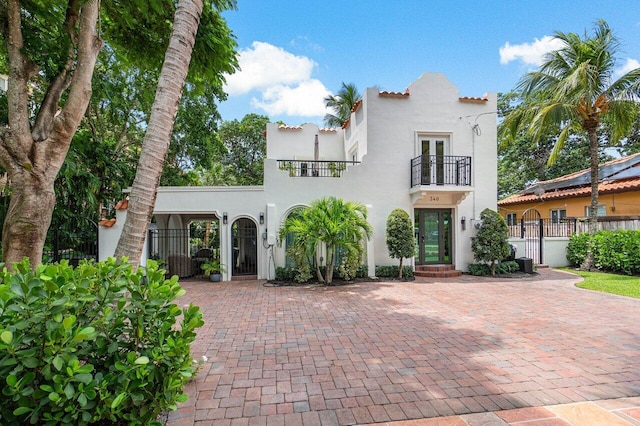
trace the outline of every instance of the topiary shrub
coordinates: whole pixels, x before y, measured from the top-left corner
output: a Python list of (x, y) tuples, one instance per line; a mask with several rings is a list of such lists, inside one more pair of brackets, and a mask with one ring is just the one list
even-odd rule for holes
[(490, 209), (486, 209), (481, 212), (480, 218), (482, 222), (475, 237), (472, 241), (472, 250), (476, 261), (484, 263), (489, 263), (491, 270), (491, 275), (495, 276), (497, 262), (508, 257), (511, 251), (508, 241), (508, 228), (504, 219), (500, 214)]
[(197, 306), (179, 307), (172, 301), (184, 294), (175, 276), (169, 281), (153, 261), (133, 272), (131, 265), (110, 260), (98, 263), (83, 263), (74, 270), (65, 260), (59, 264), (37, 266), (33, 272), (27, 260), (14, 266), (16, 272), (10, 273), (3, 267), (0, 285), (0, 381), (4, 388), (0, 424), (7, 425), (38, 424), (46, 425), (63, 424), (83, 425), (96, 424), (114, 424), (141, 425), (158, 424), (157, 419), (162, 412), (176, 408), (176, 404), (187, 399), (182, 389), (198, 367), (191, 360), (190, 347), (196, 336), (195, 330), (203, 324), (202, 316)]
[(403, 259), (413, 257), (415, 253), (415, 245), (414, 226), (408, 213), (404, 209), (396, 208), (389, 215), (386, 222), (386, 242), (390, 257), (399, 259), (399, 278), (402, 278), (403, 268)]

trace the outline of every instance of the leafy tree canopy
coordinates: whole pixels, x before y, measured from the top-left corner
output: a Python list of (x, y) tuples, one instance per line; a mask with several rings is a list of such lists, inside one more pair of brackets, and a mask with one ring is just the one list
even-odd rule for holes
[(221, 159), (223, 166), (232, 172), (234, 181), (240, 185), (261, 185), (263, 181), (264, 168), (263, 163), (266, 153), (266, 126), (269, 121), (267, 116), (255, 114), (247, 114), (240, 120), (225, 121), (220, 125), (219, 136), (226, 150)]

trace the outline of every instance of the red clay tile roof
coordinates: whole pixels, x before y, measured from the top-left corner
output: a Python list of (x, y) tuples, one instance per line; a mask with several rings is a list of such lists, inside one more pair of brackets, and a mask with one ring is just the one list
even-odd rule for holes
[[(584, 197), (590, 196), (592, 188), (588, 185), (580, 187), (561, 189), (550, 192), (546, 192), (539, 197), (534, 194), (515, 194), (504, 199), (498, 202), (498, 205), (503, 206), (533, 202), (541, 200), (545, 201), (548, 200), (569, 198)], [(607, 181), (599, 183), (598, 190), (599, 194), (603, 194), (624, 192), (640, 190), (640, 178), (632, 178), (623, 180)]]
[(102, 219), (104, 220), (100, 220), (98, 224), (101, 226), (109, 228), (114, 226), (116, 222), (116, 219)]
[(330, 133), (335, 133), (338, 131), (334, 128), (319, 128), (320, 133), (321, 132)]
[(410, 92), (408, 88), (404, 92), (400, 92), (382, 91), (379, 92), (379, 96), (384, 97), (391, 97), (402, 98), (410, 96)]
[(482, 97), (459, 97), (459, 101), (461, 102), (474, 103), (483, 103), (488, 101), (488, 95), (486, 94)]
[(363, 99), (358, 99), (360, 100), (356, 101), (350, 111), (352, 113), (357, 111), (361, 106), (363, 101), (361, 100)]
[(115, 210), (126, 210), (128, 207), (129, 199), (127, 198), (119, 202), (115, 205)]
[(301, 130), (304, 128), (301, 126), (295, 126), (283, 125), (279, 125), (278, 128), (280, 130)]
[[(498, 202), (500, 206), (526, 203), (535, 201), (589, 196), (591, 192), (590, 181), (590, 169), (583, 170), (545, 181), (540, 181), (517, 194), (512, 195)], [(601, 163), (599, 167), (600, 174), (599, 193), (603, 194), (633, 191), (640, 189), (640, 153)], [(544, 189), (540, 198), (534, 193), (536, 189)]]

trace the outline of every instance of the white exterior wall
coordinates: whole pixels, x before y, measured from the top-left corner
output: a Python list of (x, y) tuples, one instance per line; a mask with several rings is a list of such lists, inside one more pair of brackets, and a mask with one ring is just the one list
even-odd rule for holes
[[(159, 217), (181, 216), (186, 227), (190, 219), (203, 215), (220, 217), (227, 211), (228, 223), (221, 226), (222, 263), (229, 266), (231, 254), (231, 225), (238, 217), (252, 218), (258, 229), (258, 278), (273, 278), (274, 266), (270, 261), (272, 248), (275, 266), (283, 266), (285, 258), (284, 248), (273, 245), (278, 230), (290, 211), (297, 206), (304, 206), (321, 197), (333, 196), (364, 204), (368, 210), (368, 219), (375, 231), (367, 247), (369, 273), (373, 276), (375, 265), (397, 264), (398, 260), (389, 258), (385, 238), (387, 217), (394, 208), (403, 208), (413, 217), (414, 208), (452, 208), (453, 264), (464, 271), (473, 260), (470, 244), (475, 231), (473, 219), (477, 219), (484, 208), (496, 209), (497, 189), (496, 97), (493, 93), (487, 101), (461, 102), (456, 87), (440, 74), (426, 74), (409, 86), (409, 96), (381, 96), (375, 88), (368, 89), (359, 108), (353, 114), (346, 130), (325, 131), (312, 124), (296, 127), (280, 128), (272, 122), (267, 127), (267, 156), (264, 167), (264, 185), (260, 187), (184, 187), (160, 188), (154, 212)], [(411, 188), (410, 160), (421, 154), (419, 135), (448, 135), (451, 149), (445, 155), (472, 156), (472, 185), (463, 187), (435, 186)], [(320, 160), (351, 160), (350, 153), (357, 149), (359, 165), (348, 165), (341, 178), (321, 177), (291, 177), (287, 171), (278, 169), (277, 160), (313, 159), (315, 135), (318, 135)], [(258, 224), (261, 211), (266, 216), (264, 225)], [(101, 253), (108, 253), (101, 234)], [(466, 230), (462, 230), (461, 219), (466, 217)], [(230, 279), (229, 267), (223, 279)], [(269, 237), (264, 242), (261, 237), (264, 232)], [(108, 233), (117, 233), (117, 225)], [(473, 125), (478, 125), (480, 131), (474, 131)]]
[(567, 258), (567, 247), (570, 239), (566, 237), (545, 237), (543, 240), (543, 259), (544, 263), (551, 267), (560, 267), (569, 266), (570, 264)]

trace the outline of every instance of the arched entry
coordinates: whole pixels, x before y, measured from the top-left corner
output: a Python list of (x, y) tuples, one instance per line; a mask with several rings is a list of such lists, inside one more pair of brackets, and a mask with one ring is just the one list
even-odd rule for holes
[(541, 215), (535, 208), (529, 208), (523, 214), (521, 220), (521, 238), (524, 239), (524, 256), (532, 259), (533, 263), (538, 264), (542, 264), (543, 258), (542, 244), (543, 230)]
[(251, 219), (245, 218), (239, 218), (232, 225), (232, 242), (233, 262), (231, 270), (233, 276), (238, 276), (257, 275), (257, 229), (256, 225)]

